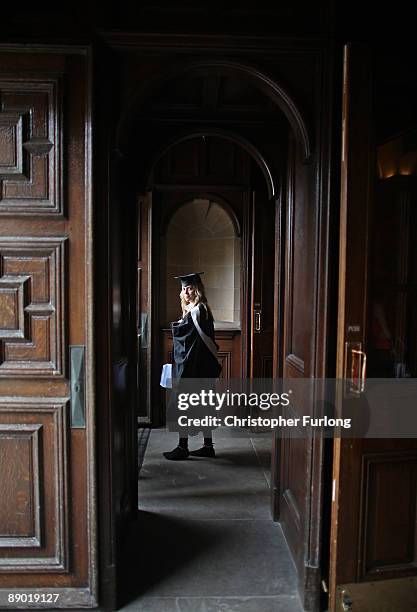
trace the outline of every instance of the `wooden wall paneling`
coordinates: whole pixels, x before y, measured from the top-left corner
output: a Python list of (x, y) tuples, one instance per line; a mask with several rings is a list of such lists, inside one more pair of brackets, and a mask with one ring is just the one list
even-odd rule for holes
[(215, 335), (216, 341), (219, 346), (219, 360), (223, 367), (221, 374), (221, 378), (240, 378), (242, 356), (241, 349), (241, 332), (234, 330), (216, 330)]
[(270, 355), (264, 356), (262, 357), (261, 378), (272, 378), (273, 370), (273, 358), (272, 354)]
[(227, 131), (223, 138), (220, 131), (215, 135), (202, 133), (182, 140), (169, 148), (167, 152), (163, 155), (154, 168), (153, 177), (154, 186), (171, 185), (177, 187), (181, 185), (195, 185), (199, 187), (207, 185), (212, 185), (216, 187), (229, 185), (238, 188), (248, 184), (250, 168), (250, 159), (246, 152), (236, 143), (231, 141), (227, 136)]
[[(355, 581), (377, 581), (414, 575), (417, 554), (416, 543), (417, 516), (416, 509), (416, 455), (415, 444), (411, 440), (406, 443), (402, 440), (354, 440), (352, 456), (348, 458), (349, 472), (359, 476), (344, 485), (351, 501), (349, 517), (349, 544), (345, 544), (342, 550), (346, 560), (338, 569), (340, 582), (348, 584)], [(346, 551), (351, 550), (351, 555), (346, 559)], [(397, 499), (401, 499), (400, 507)]]
[(168, 161), (167, 176), (164, 177), (167, 182), (176, 183), (184, 181), (184, 179), (195, 179), (202, 173), (204, 167), (203, 165), (204, 161), (201, 150), (203, 142), (202, 138), (197, 140), (186, 140), (182, 142), (174, 148), (168, 151)]
[[(241, 364), (241, 333), (237, 330), (215, 330), (215, 336), (216, 342), (219, 346), (218, 358), (223, 367), (220, 378), (240, 378)], [(172, 334), (170, 329), (163, 329), (161, 336), (161, 352), (163, 363), (168, 363), (172, 362)]]

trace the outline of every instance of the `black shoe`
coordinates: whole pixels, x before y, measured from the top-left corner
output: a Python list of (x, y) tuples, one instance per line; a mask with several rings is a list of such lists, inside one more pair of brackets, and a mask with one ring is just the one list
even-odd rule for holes
[(163, 454), (167, 460), (183, 460), (187, 459), (190, 453), (189, 452), (188, 448), (185, 448), (178, 446), (176, 448), (171, 451), (165, 452)]
[(215, 451), (213, 446), (211, 445), (204, 445), (199, 449), (192, 451), (188, 452), (191, 456), (202, 457), (209, 457), (214, 458), (215, 456)]

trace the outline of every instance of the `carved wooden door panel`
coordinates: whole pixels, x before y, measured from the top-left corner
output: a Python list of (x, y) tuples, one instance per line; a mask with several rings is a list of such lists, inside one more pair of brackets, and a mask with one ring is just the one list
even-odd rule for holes
[(0, 608), (29, 608), (48, 603), (54, 607), (91, 607), (96, 605), (93, 418), (92, 339), (90, 155), (89, 54), (81, 48), (66, 51), (46, 48), (14, 49), (0, 48)]

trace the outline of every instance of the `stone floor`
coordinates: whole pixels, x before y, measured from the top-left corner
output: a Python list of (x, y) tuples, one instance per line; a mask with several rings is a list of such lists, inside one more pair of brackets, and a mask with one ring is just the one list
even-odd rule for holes
[[(270, 434), (245, 435), (241, 430), (219, 429), (214, 432), (216, 459), (190, 458), (185, 461), (175, 462), (164, 460), (162, 450), (171, 450), (177, 443), (177, 436), (164, 430), (153, 430), (149, 439), (139, 479), (140, 519), (128, 537), (130, 548), (130, 571), (126, 574), (125, 605), (120, 609), (124, 612), (302, 612), (296, 591), (295, 572), (280, 526), (271, 520), (269, 506), (270, 498), (269, 481)], [(201, 438), (190, 438), (190, 450), (201, 445)]]

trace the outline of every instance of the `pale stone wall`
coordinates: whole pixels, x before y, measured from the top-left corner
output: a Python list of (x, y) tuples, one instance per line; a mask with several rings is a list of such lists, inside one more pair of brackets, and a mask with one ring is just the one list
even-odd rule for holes
[(216, 322), (240, 325), (240, 289), (241, 267), (241, 240), (235, 233), (233, 224), (227, 212), (216, 202), (200, 199), (196, 199), (181, 207), (173, 216), (168, 227), (166, 237), (166, 309), (165, 318), (167, 322), (178, 319), (180, 315), (179, 300), (180, 283), (172, 277), (193, 272), (204, 272), (202, 279), (204, 283), (208, 300)]

